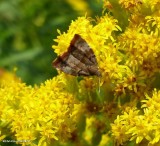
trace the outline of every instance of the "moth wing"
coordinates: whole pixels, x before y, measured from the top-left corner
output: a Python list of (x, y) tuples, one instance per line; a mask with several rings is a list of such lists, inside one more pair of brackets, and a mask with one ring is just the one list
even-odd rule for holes
[(95, 75), (100, 76), (100, 72), (98, 70), (96, 58), (92, 49), (90, 48), (85, 40), (81, 38), (81, 36), (77, 34), (75, 34), (75, 35), (71, 42), (67, 52), (66, 52), (61, 56), (60, 56), (53, 62), (53, 66), (66, 73), (69, 74), (76, 76), (90, 76)]
[(76, 56), (83, 56), (80, 59), (87, 65), (97, 65), (97, 61), (93, 51), (88, 44), (80, 35), (76, 34), (75, 34), (73, 39), (72, 40), (70, 44), (69, 51), (70, 51), (74, 54), (75, 52)]
[(76, 76), (88, 76), (90, 75), (87, 68), (86, 69), (85, 64), (82, 63), (77, 59), (73, 56), (67, 52), (65, 53), (61, 56), (60, 56), (54, 61), (53, 61), (52, 65), (56, 68), (57, 68), (62, 71), (68, 74), (70, 74)]

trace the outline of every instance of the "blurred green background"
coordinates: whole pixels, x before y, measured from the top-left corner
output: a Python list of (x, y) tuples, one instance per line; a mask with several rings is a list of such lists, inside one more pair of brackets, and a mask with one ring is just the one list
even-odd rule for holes
[(70, 24), (71, 20), (75, 20), (79, 16), (84, 16), (87, 11), (87, 16), (95, 17), (96, 16), (101, 16), (102, 12), (102, 0), (40, 0), (42, 1), (37, 0), (0, 0), (0, 67), (13, 72), (13, 68), (17, 67), (16, 75), (21, 78), (23, 82), (27, 83), (28, 85), (39, 84), (47, 79), (51, 78), (57, 74), (57, 71), (52, 67), (51, 63), (56, 57), (56, 55), (51, 47), (54, 43), (53, 39), (54, 39), (58, 36), (57, 29), (60, 29), (62, 32), (67, 30)]

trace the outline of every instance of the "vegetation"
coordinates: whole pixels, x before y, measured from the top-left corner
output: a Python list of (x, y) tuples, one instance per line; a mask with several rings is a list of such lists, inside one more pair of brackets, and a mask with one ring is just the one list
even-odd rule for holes
[[(103, 8), (100, 15), (95, 18), (96, 6), (101, 4), (96, 1), (84, 1), (80, 0), (76, 2), (70, 0), (62, 1), (58, 1), (53, 4), (46, 1), (42, 4), (34, 2), (13, 2), (9, 4), (3, 1), (3, 6), (0, 10), (3, 11), (6, 3), (11, 7), (7, 9), (15, 12), (20, 11), (17, 9), (13, 10), (15, 4), (19, 5), (21, 13), (2, 13), (3, 18), (9, 18), (1, 24), (2, 47), (0, 64), (6, 69), (0, 69), (0, 135), (1, 145), (5, 145), (40, 146), (118, 146), (122, 145), (129, 146), (155, 146), (160, 144), (160, 89), (160, 25), (160, 2), (157, 0), (103, 0)], [(88, 44), (92, 48), (97, 60), (99, 69), (102, 75), (101, 77), (93, 76), (83, 77), (74, 76), (58, 71), (51, 69), (51, 63), (53, 58), (64, 53), (67, 49), (72, 39), (75, 34), (79, 34)], [(22, 25), (18, 27), (16, 19), (20, 21), (21, 16), (25, 16), (25, 21), (21, 21)], [(9, 21), (12, 22), (12, 27), (7, 27), (10, 30), (4, 31)], [(17, 74), (7, 71), (7, 68), (15, 71), (17, 66)], [(52, 14), (48, 11), (55, 11), (55, 15)], [(54, 44), (50, 41), (54, 38)], [(57, 32), (53, 31), (56, 26)], [(76, 13), (72, 13), (74, 8)], [(35, 15), (34, 19), (30, 18)], [(42, 7), (45, 11), (41, 11)], [(30, 6), (30, 11), (27, 10)], [(24, 69), (22, 72), (22, 65)], [(43, 35), (49, 33), (49, 35)], [(34, 83), (40, 83), (39, 85)]]

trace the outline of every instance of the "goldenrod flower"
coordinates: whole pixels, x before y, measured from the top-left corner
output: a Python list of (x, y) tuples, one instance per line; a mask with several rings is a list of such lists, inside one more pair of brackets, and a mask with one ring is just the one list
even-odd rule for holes
[(159, 142), (160, 140), (160, 135), (159, 137), (160, 131), (159, 127), (160, 121), (160, 119), (158, 115), (160, 114), (160, 106), (159, 102), (160, 92), (155, 89), (153, 92), (153, 96), (151, 97), (150, 98), (147, 94), (146, 96), (146, 100), (142, 100), (143, 103), (141, 111), (143, 110), (144, 114), (140, 113), (141, 112), (137, 109), (133, 108), (126, 108), (127, 110), (121, 116), (117, 116), (117, 118), (112, 126), (112, 130), (113, 134), (118, 141), (118, 142), (123, 143), (123, 142), (136, 139), (136, 143), (138, 144), (139, 143), (144, 139), (150, 142), (148, 143), (151, 144), (155, 144)]
[[(75, 113), (79, 111), (79, 107), (78, 104), (72, 95), (65, 90), (66, 83), (63, 74), (52, 79), (47, 81), (39, 87), (32, 88), (34, 87), (27, 86), (23, 83), (15, 82), (9, 82), (6, 84), (1, 85), (0, 92), (0, 97), (2, 101), (0, 107), (0, 113), (2, 113), (0, 116), (4, 126), (2, 127), (6, 127), (8, 123), (11, 126), (7, 127), (14, 133), (17, 140), (22, 140), (24, 139), (30, 141), (25, 145), (32, 144), (38, 140), (40, 145), (44, 145), (44, 143), (49, 143), (53, 140), (63, 140), (67, 139), (71, 137), (71, 133), (75, 130), (76, 126), (76, 122), (78, 117), (79, 116)], [(22, 143), (24, 142), (19, 142)]]
[(143, 1), (141, 0), (129, 0), (131, 1), (125, 0), (119, 0), (119, 2), (124, 8), (129, 9), (130, 9), (139, 5), (143, 3)]
[[(66, 52), (74, 35), (79, 34), (88, 44), (92, 48), (97, 60), (99, 69), (103, 77), (92, 76), (90, 77), (77, 77), (65, 74), (59, 71), (58, 75), (52, 79), (46, 81), (39, 86), (32, 87), (27, 85), (16, 79), (8, 74), (4, 74), (4, 71), (0, 71), (0, 137), (0, 141), (11, 134), (16, 140), (29, 140), (27, 143), (17, 142), (23, 145), (34, 145), (45, 146), (57, 144), (60, 145), (66, 145), (70, 144), (77, 145), (98, 145), (102, 146), (114, 143), (121, 145), (130, 141), (139, 145), (156, 145), (160, 144), (160, 109), (160, 91), (154, 87), (159, 87), (160, 59), (160, 44), (159, 33), (160, 29), (159, 6), (160, 4), (158, 0), (148, 1), (150, 0), (120, 0), (115, 3), (111, 0), (104, 0), (104, 9), (109, 8), (110, 13), (107, 14), (103, 13), (103, 16), (95, 18), (79, 17), (71, 23), (67, 32), (62, 33), (58, 30), (59, 36), (54, 40), (57, 44), (52, 46), (56, 54), (60, 55)], [(115, 12), (120, 13), (120, 9), (127, 12), (123, 18)], [(125, 20), (129, 23), (120, 24)], [(113, 16), (116, 15), (117, 19)]]

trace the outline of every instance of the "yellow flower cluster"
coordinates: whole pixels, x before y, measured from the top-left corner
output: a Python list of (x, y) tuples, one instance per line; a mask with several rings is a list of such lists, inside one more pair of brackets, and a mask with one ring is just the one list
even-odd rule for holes
[(136, 139), (136, 142), (137, 144), (141, 142), (142, 145), (147, 145), (148, 142), (151, 145), (155, 144), (158, 145), (160, 144), (160, 126), (159, 128), (160, 120), (160, 116), (159, 118), (160, 112), (160, 91), (157, 91), (156, 88), (153, 92), (152, 98), (147, 95), (145, 100), (142, 100), (142, 104), (143, 102), (141, 109), (132, 108), (128, 107), (123, 111), (123, 115), (117, 116), (117, 118), (111, 126), (112, 126), (112, 130), (113, 134), (119, 143), (120, 144), (122, 144), (128, 140), (132, 141), (132, 140)]
[(134, 71), (138, 71), (144, 74), (144, 76), (152, 76), (156, 72), (159, 70), (159, 60), (157, 59), (159, 55), (160, 49), (159, 51), (160, 44), (160, 40), (159, 38), (149, 34), (139, 32), (135, 30), (128, 29), (121, 37), (120, 40), (121, 45), (123, 45), (123, 51), (127, 52), (126, 53), (126, 57), (129, 59), (126, 61), (126, 65), (132, 68), (133, 68)]
[[(112, 134), (115, 138), (117, 143), (121, 144), (130, 140), (133, 142), (136, 138), (136, 143), (140, 143), (143, 139), (147, 139), (146, 143), (154, 144), (159, 142), (158, 133), (155, 129), (155, 135), (151, 134), (153, 129), (147, 129), (146, 127), (150, 128), (150, 124), (149, 121), (145, 121), (147, 109), (138, 108), (141, 100), (145, 98), (144, 94), (149, 94), (153, 90), (153, 86), (158, 86), (159, 73), (160, 65), (160, 48), (159, 29), (160, 25), (159, 16), (160, 11), (157, 6), (160, 2), (156, 1), (152, 1), (134, 0), (130, 1), (124, 0), (115, 1), (111, 0), (104, 0), (104, 9), (110, 10), (113, 15), (105, 14), (101, 17), (94, 20), (90, 18), (80, 17), (75, 21), (72, 22), (67, 33), (62, 34), (58, 31), (60, 35), (55, 41), (59, 44), (54, 46), (55, 52), (59, 55), (63, 54), (67, 49), (71, 40), (75, 34), (80, 34), (86, 41), (93, 50), (97, 59), (99, 68), (103, 78), (100, 78), (100, 82), (98, 85), (98, 79), (95, 77), (84, 78), (78, 82), (78, 91), (76, 98), (77, 98), (83, 101), (83, 110), (88, 119), (88, 117), (95, 115), (100, 112), (104, 118), (105, 117), (111, 116), (110, 122), (114, 122), (111, 127)], [(94, 134), (94, 130), (84, 131), (90, 135), (84, 134), (85, 139), (91, 144), (93, 144), (93, 138), (98, 135)], [(122, 12), (124, 16), (122, 18), (118, 18), (118, 22), (113, 16), (119, 17), (123, 15), (118, 14), (121, 9), (122, 6), (128, 13)], [(103, 138), (108, 140), (108, 136), (98, 133), (103, 137), (99, 144), (104, 144)], [(89, 119), (88, 124), (94, 126), (93, 121)], [(123, 25), (122, 25), (123, 21), (119, 19), (124, 19), (124, 22), (129, 21)], [(151, 116), (155, 116), (150, 111)], [(102, 126), (105, 122), (102, 120)], [(159, 125), (159, 121), (157, 120), (157, 125)], [(118, 117), (115, 121), (114, 117)], [(98, 89), (100, 86), (100, 93)], [(159, 103), (156, 104), (157, 108)], [(116, 104), (117, 106), (111, 107)], [(118, 26), (122, 26), (122, 30), (121, 28)], [(122, 111), (122, 115), (118, 115), (121, 113)], [(148, 130), (148, 132), (144, 131)]]
[[(159, 95), (159, 91), (154, 90), (152, 98), (148, 98), (148, 100), (141, 100), (146, 103), (141, 106), (144, 108), (139, 108), (140, 100), (145, 98), (144, 94), (149, 94), (151, 97), (151, 92), (155, 86), (159, 87), (160, 59), (159, 61), (160, 53), (160, 37), (159, 39), (160, 25), (159, 16), (160, 12), (158, 8), (160, 5), (159, 1), (155, 0), (151, 1), (143, 0), (134, 0), (130, 1), (124, 0), (119, 0), (119, 4), (123, 6), (130, 15), (125, 17), (128, 17), (129, 23), (125, 30), (122, 34), (118, 36), (118, 50), (124, 55), (122, 60), (124, 65), (128, 67), (130, 71), (124, 75), (123, 74), (122, 80), (117, 81), (115, 91), (117, 97), (126, 97), (129, 102), (121, 98), (120, 103), (121, 103), (120, 108), (122, 111), (122, 115), (118, 115), (117, 118), (112, 125), (112, 133), (116, 139), (118, 144), (124, 144), (124, 143), (132, 140), (133, 144), (136, 139), (136, 143), (140, 145), (159, 145), (160, 140), (159, 137), (159, 125), (160, 123), (158, 114), (160, 105), (158, 99)], [(109, 6), (109, 1), (110, 3), (110, 8), (114, 9), (114, 4), (112, 0), (105, 1), (105, 4), (108, 3), (105, 7)]]
[(135, 7), (136, 7), (140, 4), (142, 4), (142, 0), (129, 0), (131, 1), (125, 0), (119, 0), (119, 2), (125, 9), (129, 9)]
[[(120, 145), (132, 141), (131, 145), (138, 144), (151, 145), (160, 144), (160, 132), (159, 128), (160, 122), (159, 118), (160, 110), (160, 91), (155, 89), (152, 96), (152, 90), (159, 87), (160, 71), (160, 34), (159, 1), (155, 0), (151, 1), (147, 0), (121, 0), (117, 1), (113, 0), (104, 0), (104, 9), (103, 16), (95, 18), (79, 17), (74, 21), (72, 21), (67, 32), (62, 34), (58, 29), (59, 36), (54, 40), (58, 44), (52, 46), (57, 55), (61, 55), (66, 52), (74, 35), (79, 34), (88, 44), (92, 48), (97, 60), (99, 69), (103, 77), (75, 77), (59, 72), (59, 75), (47, 81), (39, 86), (32, 87), (26, 85), (16, 78), (9, 82), (6, 80), (0, 81), (0, 141), (11, 134), (11, 138), (18, 140), (29, 140), (25, 143), (19, 142), (23, 145), (33, 145), (44, 146), (64, 144), (82, 145), (97, 145), (101, 146), (118, 144)], [(106, 9), (111, 12), (105, 14)], [(1, 77), (2, 71), (0, 73), (0, 79), (4, 77), (6, 76)], [(122, 10), (123, 18), (121, 14), (119, 10)]]
[[(35, 87), (27, 86), (23, 83), (14, 80), (0, 84), (0, 98), (1, 100), (0, 105), (1, 133), (0, 137), (2, 141), (9, 133), (14, 133), (13, 137), (10, 137), (23, 145), (37, 145), (41, 146), (48, 145), (52, 142), (52, 144), (57, 140), (63, 141), (66, 139), (72, 138), (72, 133), (76, 128), (76, 123), (78, 119), (78, 114), (80, 107), (78, 103), (69, 92), (67, 92), (66, 86), (67, 84), (65, 79), (65, 75), (62, 74), (51, 80), (48, 80), (43, 84), (39, 87)], [(7, 128), (9, 130), (3, 130)]]
[(97, 23), (95, 26), (91, 23), (89, 18), (83, 17), (79, 17), (76, 21), (72, 22), (67, 33), (63, 33), (62, 35), (60, 31), (58, 31), (60, 35), (54, 41), (58, 42), (58, 45), (53, 45), (54, 51), (59, 55), (64, 53), (68, 47), (72, 38), (73, 38), (74, 34), (79, 34), (86, 40), (89, 45), (93, 50), (95, 54), (99, 64), (100, 70), (102, 70), (102, 74), (108, 74), (107, 77), (109, 76), (117, 78), (119, 78), (119, 72), (124, 72), (126, 71), (123, 66), (119, 66), (118, 64), (121, 60), (119, 56), (115, 55), (117, 54), (117, 48), (115, 47), (113, 42), (115, 42), (114, 38), (111, 34), (115, 31), (121, 30), (119, 26), (117, 25), (117, 21), (111, 17), (107, 15), (104, 16), (100, 18), (97, 18)]

